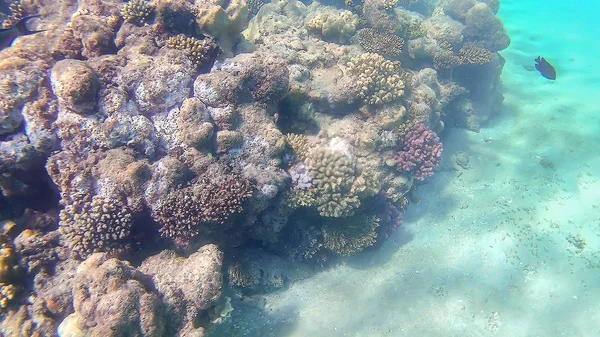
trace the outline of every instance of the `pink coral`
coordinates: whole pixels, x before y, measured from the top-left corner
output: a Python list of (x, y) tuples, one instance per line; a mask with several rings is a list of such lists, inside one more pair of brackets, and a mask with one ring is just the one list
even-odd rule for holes
[(426, 128), (424, 124), (420, 124), (407, 132), (403, 140), (403, 145), (402, 150), (398, 152), (396, 159), (396, 165), (399, 170), (412, 173), (415, 179), (422, 180), (426, 177), (433, 175), (434, 168), (439, 164), (442, 151), (442, 144), (438, 136), (431, 130)]

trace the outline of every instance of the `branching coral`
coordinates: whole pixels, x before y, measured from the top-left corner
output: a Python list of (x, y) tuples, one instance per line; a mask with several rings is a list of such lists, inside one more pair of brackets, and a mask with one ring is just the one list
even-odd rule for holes
[(300, 159), (304, 160), (311, 149), (312, 145), (308, 139), (305, 135), (293, 134), (288, 134), (285, 139), (287, 143), (292, 149)]
[(87, 257), (90, 253), (118, 250), (125, 248), (130, 235), (133, 220), (132, 211), (118, 198), (100, 196), (98, 195), (68, 202), (60, 213), (60, 232), (65, 236), (67, 246), (82, 257)]
[(160, 232), (162, 236), (172, 238), (191, 238), (199, 234), (203, 225), (210, 223), (222, 224), (232, 215), (243, 211), (242, 202), (252, 195), (252, 187), (248, 181), (237, 177), (231, 177), (219, 184), (203, 179), (196, 185), (176, 190), (168, 194), (164, 201), (153, 213), (154, 218), (161, 224)]
[(337, 254), (346, 256), (351, 255), (373, 245), (377, 239), (377, 234), (376, 230), (379, 225), (380, 218), (370, 215), (359, 215), (341, 219), (332, 219), (326, 222), (323, 228), (323, 236), (325, 243), (325, 247)]
[(424, 124), (420, 124), (407, 132), (404, 137), (402, 150), (397, 153), (396, 163), (399, 170), (412, 173), (415, 179), (423, 181), (425, 177), (433, 175), (433, 171), (440, 161), (442, 150), (442, 144), (436, 134), (432, 131), (426, 128)]
[(365, 28), (357, 31), (357, 39), (360, 46), (368, 52), (373, 53), (377, 53), (386, 56), (398, 56), (402, 53), (402, 49), (404, 45), (404, 40), (399, 36), (392, 34), (378, 32), (376, 29), (370, 28)]
[(210, 38), (206, 38), (202, 40), (192, 37), (188, 37), (184, 35), (177, 35), (168, 39), (167, 44), (167, 48), (182, 50), (186, 51), (189, 58), (197, 67), (206, 65), (212, 62), (216, 56), (218, 48), (217, 44)]
[(125, 21), (138, 25), (143, 25), (148, 19), (153, 11), (153, 7), (145, 0), (131, 0), (122, 7), (121, 11), (121, 15)]
[(473, 64), (482, 65), (490, 63), (494, 54), (489, 50), (485, 48), (478, 46), (473, 43), (466, 43), (459, 51), (459, 55), (462, 65), (469, 65)]
[(389, 103), (401, 97), (404, 93), (404, 83), (401, 78), (400, 74), (401, 70), (399, 62), (386, 60), (383, 56), (373, 53), (366, 53), (352, 59), (347, 65), (351, 74), (356, 78), (356, 84), (360, 89), (360, 96), (369, 104), (373, 105)]

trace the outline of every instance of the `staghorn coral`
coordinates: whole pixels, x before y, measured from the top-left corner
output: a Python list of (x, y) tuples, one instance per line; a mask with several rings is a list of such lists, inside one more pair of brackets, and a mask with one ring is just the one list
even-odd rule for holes
[(459, 55), (462, 65), (473, 65), (471, 64), (483, 65), (491, 62), (494, 53), (487, 49), (479, 46), (473, 43), (466, 43), (459, 51)]
[(358, 16), (347, 10), (338, 10), (328, 7), (321, 11), (309, 20), (306, 25), (309, 30), (317, 33), (325, 39), (340, 43), (341, 44), (347, 43), (354, 34), (359, 23)]
[(345, 256), (351, 255), (373, 245), (377, 239), (377, 234), (376, 230), (379, 225), (380, 219), (375, 216), (369, 215), (359, 215), (341, 219), (332, 219), (327, 221), (323, 227), (323, 235), (325, 247), (337, 254)]
[(404, 45), (404, 40), (400, 37), (396, 35), (385, 33), (381, 33), (372, 28), (365, 28), (357, 31), (357, 40), (360, 46), (367, 52), (380, 54), (386, 56), (398, 56), (402, 53), (402, 49)]
[(170, 37), (167, 41), (167, 47), (173, 49), (184, 50), (192, 62), (198, 67), (211, 65), (217, 53), (218, 47), (212, 38), (207, 38), (200, 40), (196, 38), (183, 35), (176, 35), (178, 36)]
[(95, 252), (108, 252), (127, 248), (127, 242), (130, 238), (130, 234), (133, 221), (132, 211), (117, 197), (96, 195), (72, 199), (66, 202), (64, 209), (60, 213), (59, 230), (65, 238), (67, 246), (75, 253), (84, 258)]
[(432, 131), (426, 128), (424, 124), (420, 124), (408, 131), (404, 137), (402, 150), (398, 152), (396, 159), (396, 163), (399, 170), (412, 173), (415, 179), (424, 181), (425, 177), (433, 175), (434, 168), (439, 164), (442, 151), (442, 144), (436, 134)]
[(142, 25), (146, 23), (153, 11), (153, 7), (145, 0), (131, 0), (123, 6), (121, 10), (121, 15), (125, 21), (138, 25)]
[(350, 60), (347, 64), (349, 71), (356, 79), (356, 84), (360, 89), (360, 95), (368, 104), (373, 105), (383, 104), (391, 102), (401, 97), (404, 93), (404, 83), (401, 79), (400, 72), (401, 70), (399, 62), (386, 60), (383, 56), (373, 53), (365, 53)]

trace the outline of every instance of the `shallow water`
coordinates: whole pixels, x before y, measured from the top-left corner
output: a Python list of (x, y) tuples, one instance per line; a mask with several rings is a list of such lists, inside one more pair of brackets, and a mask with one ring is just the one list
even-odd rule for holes
[[(600, 90), (600, 69), (595, 65), (600, 49), (600, 28), (596, 21), (600, 14), (600, 6), (590, 1), (531, 1), (503, 0), (499, 14), (512, 40), (510, 47), (500, 53), (507, 59), (502, 77), (505, 99), (501, 114), (495, 117), (478, 133), (450, 128), (445, 135), (444, 161), (441, 170), (419, 189), (420, 204), (411, 206), (405, 216), (405, 224), (382, 247), (345, 260), (342, 265), (292, 285), (289, 289), (266, 296), (266, 313), (250, 308), (236, 307), (229, 322), (214, 335), (288, 336), (600, 336), (600, 135), (600, 110), (596, 99)], [(545, 57), (557, 68), (558, 78), (555, 82), (544, 79), (533, 69), (533, 59), (539, 55)], [(470, 157), (469, 169), (456, 171), (448, 159), (458, 151), (465, 151)]]

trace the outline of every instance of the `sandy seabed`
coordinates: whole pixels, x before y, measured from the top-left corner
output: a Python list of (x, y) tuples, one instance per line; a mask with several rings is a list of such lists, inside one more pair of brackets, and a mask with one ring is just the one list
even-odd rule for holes
[[(245, 336), (425, 336), (432, 337), (509, 336), (513, 337), (600, 336), (600, 104), (600, 69), (595, 65), (600, 54), (600, 29), (593, 19), (600, 17), (600, 9), (591, 1), (568, 2), (504, 0), (500, 14), (512, 39), (512, 45), (502, 53), (507, 62), (502, 75), (505, 97), (503, 112), (478, 133), (449, 128), (444, 136), (445, 150), (441, 170), (418, 190), (421, 204), (410, 206), (403, 226), (380, 248), (346, 260), (342, 265), (295, 284), (285, 291), (267, 295), (266, 314), (253, 317), (251, 312), (240, 309), (231, 319)], [(558, 79), (554, 82), (542, 78), (533, 67), (533, 59), (539, 54), (547, 58), (557, 69)], [(462, 150), (469, 156), (468, 169), (453, 167), (451, 157)]]

